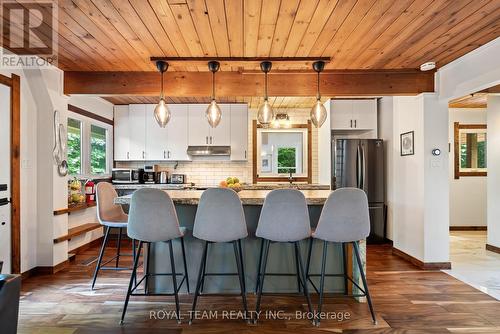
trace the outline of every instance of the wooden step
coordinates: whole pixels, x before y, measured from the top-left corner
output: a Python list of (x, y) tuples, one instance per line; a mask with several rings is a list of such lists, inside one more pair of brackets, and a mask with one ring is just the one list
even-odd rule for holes
[(98, 223), (87, 223), (76, 227), (68, 229), (68, 234), (54, 239), (54, 243), (59, 243), (64, 241), (69, 240), (74, 237), (102, 227), (102, 225)]

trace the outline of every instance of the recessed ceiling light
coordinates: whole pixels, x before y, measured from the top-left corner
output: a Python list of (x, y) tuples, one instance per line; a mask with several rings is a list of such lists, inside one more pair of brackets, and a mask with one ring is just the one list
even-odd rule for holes
[(436, 67), (436, 63), (434, 62), (425, 62), (427, 63), (423, 63), (420, 67), (420, 70), (423, 71), (428, 71), (434, 69)]

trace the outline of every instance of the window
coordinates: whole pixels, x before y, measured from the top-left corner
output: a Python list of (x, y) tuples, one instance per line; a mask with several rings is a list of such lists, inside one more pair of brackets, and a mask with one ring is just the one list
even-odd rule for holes
[(90, 144), (90, 168), (91, 174), (105, 174), (107, 170), (106, 165), (106, 148), (107, 130), (101, 127), (95, 125), (91, 125)]
[(110, 169), (112, 165), (112, 126), (84, 116), (70, 112), (67, 121), (67, 157), (69, 174), (73, 176), (82, 177), (88, 177), (101, 176), (110, 174)]
[(296, 162), (297, 158), (296, 153), (296, 148), (294, 147), (281, 147), (279, 148), (278, 149), (278, 172), (279, 174), (286, 173), (296, 173)]
[(455, 163), (454, 165), (455, 179), (468, 176), (487, 176), (487, 128), (485, 124), (461, 124), (457, 122), (454, 125), (454, 131)]
[(68, 168), (70, 175), (78, 175), (82, 173), (82, 150), (81, 139), (82, 137), (81, 122), (72, 118), (68, 118), (67, 132)]

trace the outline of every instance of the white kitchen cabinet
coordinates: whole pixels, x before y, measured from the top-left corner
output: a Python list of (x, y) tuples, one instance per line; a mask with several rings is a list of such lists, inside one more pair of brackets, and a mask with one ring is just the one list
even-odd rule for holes
[(168, 130), (168, 126), (172, 120), (172, 118), (166, 128), (161, 128), (157, 122), (154, 116), (154, 108), (157, 106), (153, 104), (147, 104), (145, 107), (146, 137), (145, 160), (167, 160)]
[(171, 112), (171, 118), (166, 127), (167, 129), (167, 145), (166, 160), (170, 160), (174, 161), (181, 160), (191, 160), (187, 152), (189, 131), (188, 120), (188, 105), (182, 104), (174, 104), (168, 106)]
[(208, 145), (225, 146), (230, 146), (230, 136), (231, 118), (230, 105), (226, 104), (219, 104), (222, 113), (222, 117), (220, 122), (216, 128), (211, 128), (208, 122), (205, 114), (208, 104), (190, 104), (188, 108), (189, 138), (188, 140), (189, 146), (204, 146)]
[(129, 105), (118, 105), (114, 107), (114, 136), (113, 134), (114, 141), (114, 160), (119, 161), (124, 161), (129, 160), (130, 135), (129, 114)]
[(248, 159), (248, 106), (245, 104), (232, 104), (230, 107), (231, 112), (230, 127), (231, 128), (230, 135), (231, 154), (230, 159), (234, 161), (243, 161)]
[(331, 100), (331, 130), (372, 130), (377, 129), (377, 104), (375, 99), (367, 99), (349, 100), (346, 99), (342, 100)]
[(188, 145), (191, 146), (204, 146), (209, 144), (209, 125), (206, 118), (205, 114), (206, 108), (209, 106), (205, 104), (189, 104), (188, 107), (188, 122), (189, 126)]
[(130, 142), (129, 147), (129, 160), (136, 161), (142, 161), (146, 160), (146, 105), (142, 104), (130, 104), (129, 107), (129, 121), (130, 131), (129, 138)]

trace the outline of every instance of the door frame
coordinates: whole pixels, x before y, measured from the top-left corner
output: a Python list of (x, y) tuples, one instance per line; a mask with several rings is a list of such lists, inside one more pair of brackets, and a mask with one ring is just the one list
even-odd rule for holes
[(11, 128), (10, 135), (10, 144), (11, 158), (10, 162), (11, 172), (11, 178), (10, 182), (11, 186), (11, 273), (16, 274), (21, 274), (20, 237), (20, 162), (20, 76), (12, 74), (10, 78), (0, 74), (0, 84), (7, 86), (11, 88), (10, 119), (10, 124)]

